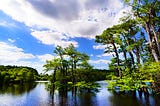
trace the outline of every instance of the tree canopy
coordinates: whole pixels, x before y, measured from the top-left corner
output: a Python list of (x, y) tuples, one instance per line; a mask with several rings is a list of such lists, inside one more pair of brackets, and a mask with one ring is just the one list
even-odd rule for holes
[(1, 83), (0, 81), (1, 84), (6, 83), (12, 83), (16, 82), (20, 83), (27, 82), (31, 82), (35, 81), (38, 76), (38, 74), (37, 70), (34, 69), (30, 67), (14, 66), (5, 66), (1, 65), (0, 68), (0, 79)]
[[(129, 6), (131, 6), (132, 9), (130, 13), (124, 13), (127, 15), (122, 18), (121, 17), (121, 22), (117, 25), (115, 25), (103, 31), (102, 34), (96, 36), (96, 42), (107, 46), (103, 52), (108, 53), (113, 52), (113, 58), (111, 59), (111, 63), (109, 64), (109, 68), (110, 70), (114, 70), (114, 74), (113, 72), (109, 75), (106, 76), (110, 80), (108, 88), (111, 89), (116, 90), (117, 88), (121, 91), (132, 91), (132, 92), (137, 90), (146, 92), (147, 93), (149, 88), (152, 88), (153, 92), (159, 92), (159, 82), (158, 78), (160, 70), (159, 62), (160, 58), (160, 41), (159, 37), (160, 33), (160, 1), (158, 0), (125, 0), (125, 4)], [(149, 85), (146, 83), (150, 83)]]

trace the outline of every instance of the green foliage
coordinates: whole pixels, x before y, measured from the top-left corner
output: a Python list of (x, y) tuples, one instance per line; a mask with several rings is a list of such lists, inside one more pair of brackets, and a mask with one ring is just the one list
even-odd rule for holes
[[(57, 57), (50, 61), (46, 61), (46, 64), (44, 65), (45, 69), (45, 71), (52, 71), (52, 75), (48, 77), (50, 77), (51, 84), (52, 83), (55, 87), (55, 89), (75, 89), (75, 87), (86, 89), (95, 89), (96, 86), (95, 86), (94, 82), (98, 80), (104, 80), (107, 72), (106, 71), (94, 70), (92, 66), (88, 63), (89, 57), (87, 54), (77, 51), (75, 47), (72, 44), (65, 48), (60, 47), (62, 46), (57, 46), (55, 50), (54, 51), (55, 55), (57, 55)], [(49, 86), (52, 87), (52, 86), (53, 85)]]
[(142, 66), (140, 70), (142, 74), (140, 75), (143, 76), (144, 81), (147, 82), (151, 82), (151, 85), (153, 86), (151, 86), (155, 93), (156, 93), (160, 92), (160, 62), (148, 62), (150, 63), (146, 63), (143, 67)]
[(146, 63), (141, 69), (142, 72), (144, 72), (149, 75), (150, 73), (155, 74), (159, 74), (160, 72), (160, 62), (148, 62), (150, 63)]
[(0, 77), (1, 81), (0, 83), (9, 83), (16, 82), (20, 83), (27, 82), (35, 81), (38, 75), (38, 72), (34, 69), (29, 67), (25, 67), (11, 66), (0, 66)]
[(40, 73), (37, 77), (36, 75), (36, 80), (43, 81), (48, 81), (50, 77), (48, 74), (44, 74)]
[[(127, 69), (123, 71), (123, 77), (121, 78), (117, 77), (113, 74), (110, 75), (110, 80), (107, 82), (109, 82), (108, 89), (114, 90), (118, 90), (117, 89), (121, 91), (132, 91), (139, 90), (144, 87), (148, 88), (152, 88), (154, 87), (150, 85), (156, 85), (154, 89), (155, 90), (157, 91), (155, 92), (159, 92), (160, 90), (160, 82), (159, 78), (160, 74), (160, 62), (153, 62), (151, 63), (147, 63), (139, 69), (132, 70), (132, 72), (128, 67)], [(145, 83), (150, 83), (149, 85)]]
[(90, 92), (92, 90), (97, 91), (99, 89), (96, 89), (100, 86), (96, 83), (94, 82), (88, 82), (83, 81), (79, 82), (76, 82), (78, 83), (74, 86), (79, 87), (77, 88), (81, 91), (84, 90), (88, 90)]

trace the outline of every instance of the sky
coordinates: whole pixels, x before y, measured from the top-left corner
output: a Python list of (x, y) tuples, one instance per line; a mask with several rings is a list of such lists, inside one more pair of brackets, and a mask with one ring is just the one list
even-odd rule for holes
[(90, 56), (89, 63), (95, 67), (93, 68), (107, 69), (110, 62), (110, 58), (112, 57), (112, 53), (108, 53), (104, 54), (104, 50), (105, 46), (97, 43), (95, 43), (95, 36), (101, 34), (105, 29), (119, 23), (119, 18), (124, 16), (123, 12), (131, 11), (129, 7), (125, 7), (121, 0), (3, 0), (0, 4), (0, 65), (7, 65), (28, 66), (37, 69), (39, 73), (43, 73), (44, 71), (43, 65), (45, 64), (46, 60), (52, 60), (55, 56), (53, 53), (55, 47), (58, 45), (65, 47), (72, 43), (76, 48), (79, 52), (84, 52)]

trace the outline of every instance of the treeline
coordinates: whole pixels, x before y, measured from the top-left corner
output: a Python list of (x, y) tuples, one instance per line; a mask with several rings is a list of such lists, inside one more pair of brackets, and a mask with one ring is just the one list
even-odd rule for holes
[(0, 65), (0, 82), (1, 84), (6, 83), (4, 84), (9, 83), (19, 83), (30, 82), (35, 81), (38, 76), (38, 74), (37, 70), (34, 69), (30, 67), (14, 66), (6, 66)]
[(126, 16), (122, 18), (120, 24), (116, 25), (113, 26), (104, 30), (102, 34), (96, 36), (96, 42), (101, 44), (106, 45), (105, 52), (106, 53), (112, 53), (113, 55), (113, 59), (112, 57), (111, 62), (109, 65), (109, 69), (115, 71), (110, 74), (107, 77), (109, 81), (110, 79), (108, 88), (113, 90), (117, 90), (118, 89), (124, 93), (127, 91), (127, 92), (131, 92), (134, 96), (137, 89), (138, 90), (141, 97), (143, 91), (145, 94), (149, 94), (149, 89), (153, 92), (151, 93), (156, 93), (160, 92), (160, 82), (159, 78), (160, 74), (160, 23), (160, 1), (158, 0), (125, 0), (125, 5), (131, 6), (132, 7), (132, 11), (130, 13), (126, 13)]
[[(88, 76), (89, 79), (91, 79), (92, 77), (93, 81), (97, 81), (106, 80), (106, 75), (110, 73), (110, 72), (114, 72), (113, 71), (102, 69), (94, 69), (90, 70), (82, 70), (78, 72), (79, 75), (83, 77), (84, 75)], [(41, 74), (43, 73), (39, 74), (39, 77), (38, 75), (37, 80), (42, 81), (47, 81), (53, 77), (52, 73), (51, 75), (49, 74)]]

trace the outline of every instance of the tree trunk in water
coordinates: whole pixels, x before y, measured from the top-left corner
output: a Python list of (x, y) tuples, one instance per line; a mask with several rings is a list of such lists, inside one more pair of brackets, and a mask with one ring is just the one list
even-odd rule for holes
[(52, 104), (54, 104), (54, 94), (55, 88), (55, 84), (54, 84), (56, 80), (56, 68), (53, 75), (52, 83), (51, 81), (52, 85), (52, 88), (50, 92), (51, 92), (52, 100)]
[(149, 93), (147, 88), (145, 87), (143, 87), (144, 96), (147, 97), (149, 97)]
[(142, 93), (143, 91), (141, 87), (139, 91), (138, 89), (139, 97), (140, 98), (142, 98)]
[(76, 71), (76, 62), (74, 60), (74, 78), (75, 76), (74, 80), (75, 78), (75, 84), (77, 82)]
[[(136, 56), (136, 60), (139, 65), (140, 63), (140, 52), (139, 45), (137, 46), (135, 46), (136, 51), (134, 52)], [(134, 41), (136, 44), (137, 41), (135, 35), (134, 37)]]
[[(127, 57), (126, 52), (127, 51), (123, 51), (123, 54), (125, 59), (125, 63), (128, 65)], [(123, 66), (126, 68), (126, 65)]]
[(127, 60), (126, 51), (123, 51), (124, 56), (125, 60), (126, 62)]
[(154, 27), (153, 26), (152, 24), (151, 26), (154, 36), (156, 43), (158, 51), (159, 57), (160, 55), (160, 44), (158, 40), (159, 38), (155, 31)]
[(149, 100), (149, 93), (147, 88), (145, 87), (144, 86), (143, 90), (146, 103), (146, 106), (149, 106), (150, 105)]
[(158, 59), (158, 55), (156, 54), (156, 50), (155, 52), (154, 46), (152, 42), (152, 38), (151, 33), (149, 29), (151, 28), (149, 26), (146, 22), (145, 24), (145, 28), (148, 35), (149, 42), (149, 46), (153, 57), (154, 57), (155, 61), (158, 62), (159, 60)]
[[(129, 51), (129, 55), (130, 55), (132, 62), (133, 67), (135, 63), (134, 61), (134, 57), (131, 51)], [(128, 47), (130, 44), (129, 39), (126, 39), (126, 43)], [(125, 38), (125, 37), (124, 36), (124, 38)]]
[(54, 105), (54, 96), (55, 84), (53, 84), (52, 87), (51, 95), (52, 97), (52, 105)]
[(132, 91), (132, 97), (135, 98), (136, 98), (136, 90)]
[[(112, 43), (114, 49), (115, 55), (116, 53), (117, 62), (118, 66), (120, 66), (120, 61), (119, 56), (116, 45), (114, 44), (116, 43)], [(120, 68), (118, 67), (118, 72), (119, 70), (118, 74), (119, 72), (119, 77), (122, 78), (122, 72)]]
[[(74, 77), (75, 83), (76, 85), (77, 82), (77, 80), (76, 73), (77, 75), (76, 70), (76, 63), (78, 62), (74, 61), (74, 75), (75, 79)], [(74, 86), (74, 94), (76, 97), (77, 88), (78, 87)]]
[(136, 59), (138, 64), (140, 64), (140, 56), (139, 49), (140, 48), (136, 47)]
[(131, 58), (133, 66), (134, 66), (135, 62), (134, 61), (134, 57), (131, 51), (130, 50), (129, 54)]
[(72, 64), (71, 68), (72, 72), (72, 83), (75, 84), (74, 74), (74, 70), (73, 61), (72, 59)]

